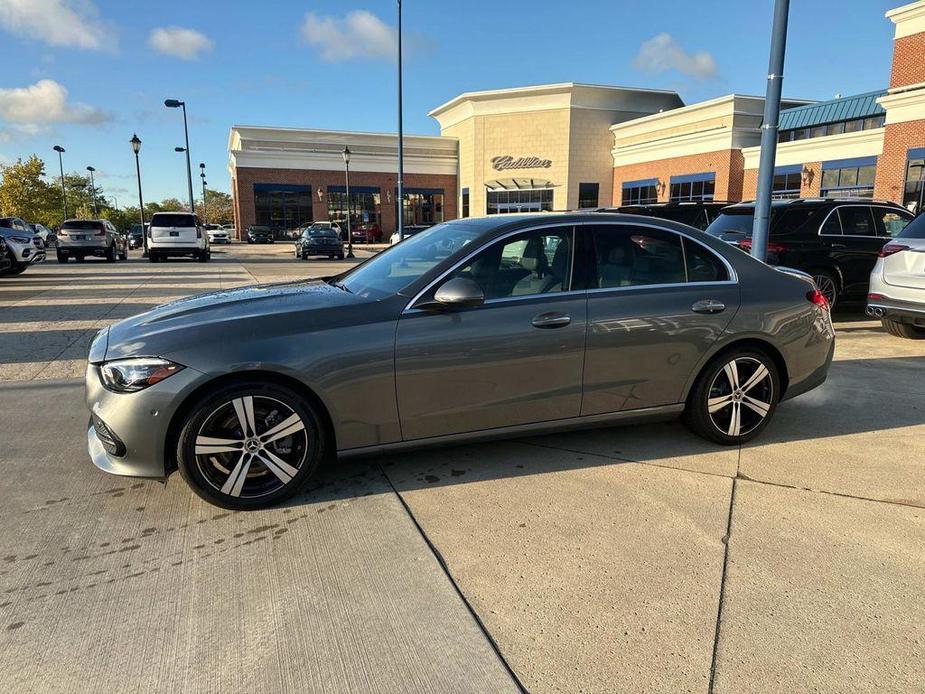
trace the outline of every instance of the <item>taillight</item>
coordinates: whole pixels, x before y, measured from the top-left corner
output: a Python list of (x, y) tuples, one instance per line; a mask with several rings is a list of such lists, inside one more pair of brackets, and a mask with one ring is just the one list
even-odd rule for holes
[[(786, 246), (782, 244), (770, 243), (767, 246), (767, 253), (776, 253), (778, 254), (786, 251)], [(753, 243), (752, 239), (744, 239), (738, 242), (739, 247), (746, 250), (751, 250)]]
[(900, 244), (888, 243), (880, 250), (878, 255), (880, 258), (884, 258), (905, 250), (907, 250), (911, 247), (904, 245)]
[(810, 302), (826, 310), (830, 309), (829, 303), (822, 291), (817, 288), (809, 292), (807, 292), (806, 297)]
[(202, 232), (201, 228), (198, 228), (197, 226), (197, 238), (202, 238)]
[(883, 295), (876, 293), (869, 293), (868, 296), (868, 301), (880, 301), (884, 299)]

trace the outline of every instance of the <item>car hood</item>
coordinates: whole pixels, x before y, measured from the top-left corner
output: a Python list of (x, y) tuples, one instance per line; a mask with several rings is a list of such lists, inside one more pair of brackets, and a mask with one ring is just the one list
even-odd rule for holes
[(112, 325), (109, 331), (105, 360), (134, 356), (168, 356), (198, 343), (218, 339), (246, 339), (248, 335), (293, 332), (303, 333), (322, 327), (329, 327), (344, 319), (343, 314), (352, 314), (351, 308), (361, 306), (371, 301), (333, 286), (322, 280), (316, 279), (275, 284), (247, 286), (189, 297), (156, 307)]

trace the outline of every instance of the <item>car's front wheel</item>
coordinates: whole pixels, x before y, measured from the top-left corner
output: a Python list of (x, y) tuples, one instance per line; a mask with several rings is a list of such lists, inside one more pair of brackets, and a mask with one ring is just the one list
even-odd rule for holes
[(219, 388), (207, 395), (191, 409), (179, 437), (177, 454), (180, 473), (197, 495), (214, 504), (230, 509), (247, 510), (266, 507), (297, 494), (314, 474), (325, 454), (325, 437), (320, 418), (311, 405), (290, 388), (275, 384), (243, 383)]
[(694, 432), (707, 439), (725, 445), (735, 445), (743, 443), (757, 436), (767, 425), (774, 413), (780, 396), (780, 379), (774, 361), (761, 351), (741, 349), (727, 352), (715, 359), (701, 372), (689, 396), (685, 412), (685, 421)]

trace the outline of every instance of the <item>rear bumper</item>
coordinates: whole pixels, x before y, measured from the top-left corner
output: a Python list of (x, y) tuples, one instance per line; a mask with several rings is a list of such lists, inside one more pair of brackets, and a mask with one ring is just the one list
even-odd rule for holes
[(867, 314), (872, 317), (883, 318), (897, 322), (911, 324), (921, 327), (925, 327), (925, 303), (908, 302), (884, 297), (874, 301), (868, 301)]
[(80, 243), (68, 243), (66, 244), (58, 243), (56, 250), (60, 255), (103, 255), (109, 250), (107, 246), (96, 243), (78, 244)]

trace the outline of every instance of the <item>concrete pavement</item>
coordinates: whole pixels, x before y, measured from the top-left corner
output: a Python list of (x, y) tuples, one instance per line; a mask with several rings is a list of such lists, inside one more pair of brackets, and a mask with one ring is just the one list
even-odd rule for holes
[(85, 460), (80, 381), (86, 344), (98, 327), (150, 305), (200, 291), (337, 271), (339, 262), (293, 260), (288, 246), (222, 248), (212, 263), (46, 265), (0, 281), (0, 494), (0, 677), (19, 691), (493, 691), (517, 690), (501, 656), (530, 691), (672, 692), (915, 691), (925, 678), (925, 541), (925, 344), (887, 336), (876, 323), (838, 315), (839, 343), (830, 379), (822, 389), (782, 405), (766, 434), (741, 450), (713, 447), (674, 423), (615, 428), (399, 455), (327, 468), (319, 485), (288, 507), (252, 514), (228, 514), (200, 503), (175, 476), (166, 485), (105, 477)]

